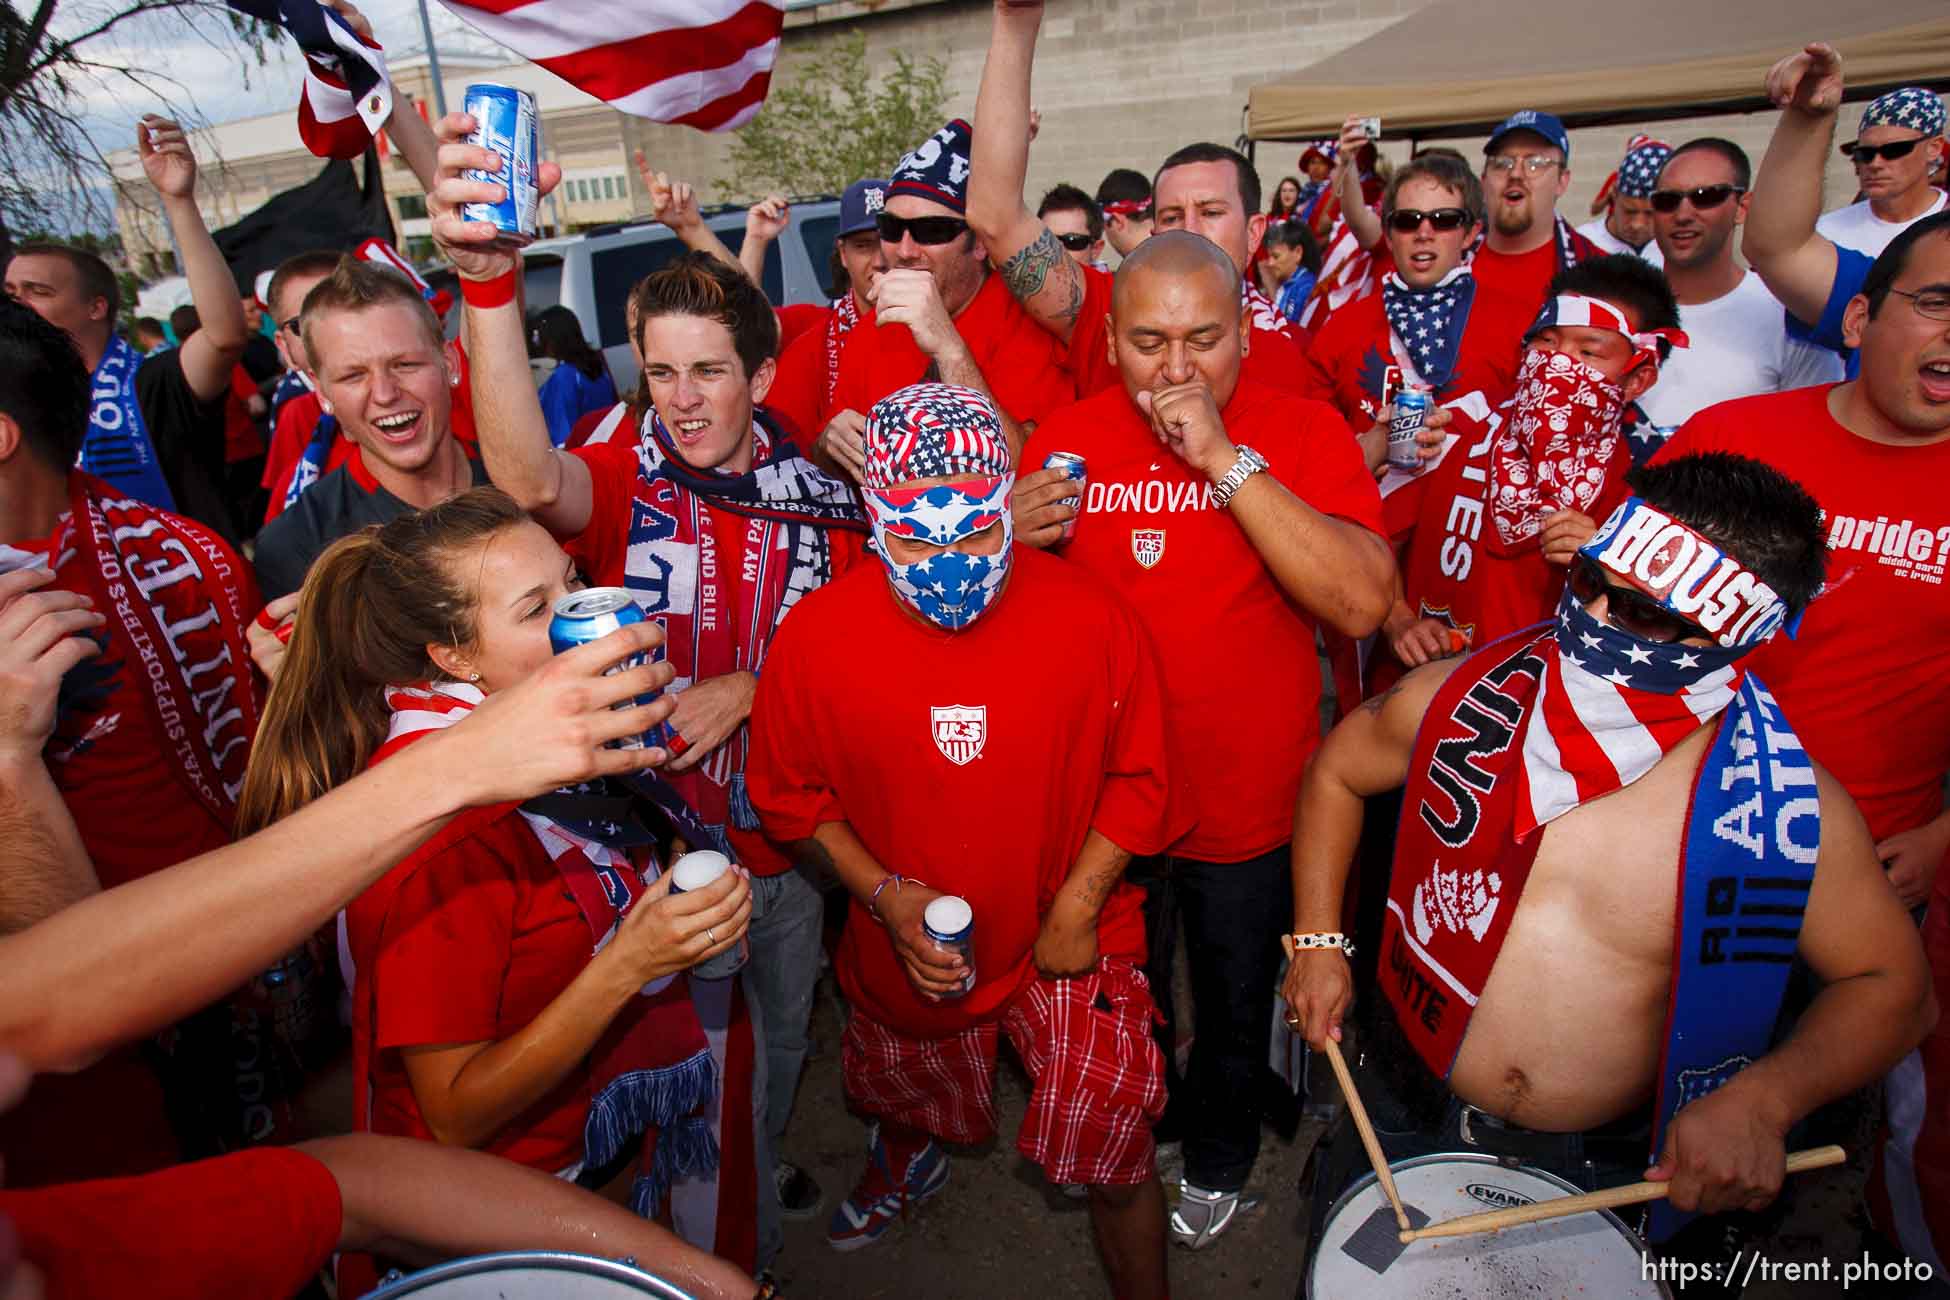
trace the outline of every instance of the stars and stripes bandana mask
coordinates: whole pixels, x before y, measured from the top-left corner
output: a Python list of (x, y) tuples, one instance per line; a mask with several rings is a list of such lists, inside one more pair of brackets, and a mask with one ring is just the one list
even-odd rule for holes
[(1388, 321), (1426, 383), (1439, 390), (1447, 384), (1454, 372), (1475, 283), (1467, 265), (1458, 265), (1427, 290), (1415, 291), (1393, 271), (1385, 279), (1382, 287), (1384, 311)]
[[(949, 632), (966, 628), (987, 612), (1005, 581), (1012, 561), (1013, 531), (1008, 501), (1014, 480), (1005, 434), (988, 398), (960, 386), (934, 383), (909, 386), (876, 403), (868, 414), (864, 436), (866, 455), (863, 495), (881, 559), (895, 594), (924, 618)], [(893, 561), (887, 540), (896, 537), (944, 548), (998, 525), (1003, 545), (996, 554), (979, 555), (943, 550), (906, 565)], [(919, 479), (953, 476), (957, 482), (923, 487), (905, 486)]]

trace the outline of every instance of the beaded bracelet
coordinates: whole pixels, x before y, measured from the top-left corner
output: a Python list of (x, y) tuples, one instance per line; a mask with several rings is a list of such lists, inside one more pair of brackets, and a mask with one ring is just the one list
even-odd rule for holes
[(883, 920), (878, 911), (877, 904), (880, 894), (889, 883), (894, 883), (897, 894), (901, 891), (904, 882), (909, 882), (926, 887), (925, 882), (890, 873), (877, 884), (870, 897), (869, 910), (877, 921)]
[(1289, 935), (1296, 949), (1320, 949), (1337, 948), (1347, 957), (1351, 957), (1355, 950), (1355, 945), (1345, 934), (1337, 932), (1308, 932)]

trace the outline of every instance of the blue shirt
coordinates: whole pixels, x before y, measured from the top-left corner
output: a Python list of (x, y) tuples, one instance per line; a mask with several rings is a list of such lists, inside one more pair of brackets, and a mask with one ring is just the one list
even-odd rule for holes
[(1290, 323), (1298, 323), (1299, 315), (1316, 282), (1316, 273), (1303, 268), (1296, 268), (1292, 275), (1283, 283), (1274, 301), (1275, 310)]
[(1861, 292), (1874, 259), (1857, 250), (1835, 244), (1837, 260), (1834, 281), (1819, 321), (1811, 326), (1789, 314), (1787, 324), (1789, 335), (1835, 351), (1844, 359), (1846, 378), (1852, 381), (1859, 375), (1859, 355), (1843, 340), (1842, 323), (1848, 303)]
[(558, 363), (540, 388), (538, 395), (553, 444), (559, 448), (567, 441), (577, 421), (587, 412), (609, 408), (617, 402), (617, 395), (613, 382), (606, 371), (595, 380), (590, 379), (571, 363)]

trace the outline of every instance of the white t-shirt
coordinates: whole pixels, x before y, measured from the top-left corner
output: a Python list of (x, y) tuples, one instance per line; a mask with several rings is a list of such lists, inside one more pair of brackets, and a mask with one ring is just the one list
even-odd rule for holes
[(1578, 232), (1607, 254), (1631, 253), (1655, 266), (1663, 266), (1663, 254), (1655, 240), (1650, 240), (1641, 248), (1635, 249), (1608, 230), (1604, 216), (1600, 216), (1576, 228)]
[(1728, 400), (1842, 380), (1843, 362), (1836, 353), (1789, 337), (1785, 332), (1786, 312), (1754, 272), (1748, 271), (1736, 289), (1708, 303), (1681, 306), (1679, 323), (1691, 342), (1688, 348), (1675, 348), (1653, 388), (1638, 401), (1662, 438), (1669, 435), (1699, 410)]
[[(1876, 257), (1912, 222), (1889, 222), (1875, 215), (1867, 200), (1823, 214), (1817, 221), (1817, 233), (1839, 246), (1856, 250), (1872, 258)], [(1932, 206), (1911, 221), (1945, 210), (1947, 195), (1936, 190)]]

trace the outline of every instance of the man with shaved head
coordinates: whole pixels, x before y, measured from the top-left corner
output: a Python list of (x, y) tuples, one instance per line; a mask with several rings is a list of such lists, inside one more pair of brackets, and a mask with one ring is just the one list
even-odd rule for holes
[(1085, 458), (1089, 485), (1080, 504), (1016, 506), (1017, 539), (1093, 569), (1131, 602), (1161, 651), (1172, 777), (1197, 824), (1159, 856), (1134, 862), (1131, 877), (1144, 885), (1151, 955), (1146, 971), (1168, 1016), (1173, 937), (1183, 909), (1197, 1031), (1186, 1078), (1174, 1084), (1168, 1125), (1183, 1132), (1185, 1174), (1172, 1234), (1193, 1248), (1209, 1244), (1232, 1223), (1257, 1152), (1260, 1119), (1255, 1084), (1267, 1058), (1269, 1022), (1262, 992), (1276, 976), (1290, 905), (1287, 846), (1301, 772), (1319, 739), (1319, 680), (1314, 642), (1317, 621), (1355, 638), (1374, 632), (1387, 610), (1395, 574), (1380, 535), (1380, 500), (1357, 447), (1332, 407), (1280, 393), (1240, 373), (1258, 339), (1239, 297), (1237, 267), (1225, 251), (1205, 237), (1181, 230), (1157, 232), (1126, 257), (1114, 279), (1107, 346), (1120, 383), (1050, 417), (1034, 432), (1020, 463), (1037, 467), (1056, 450)]

